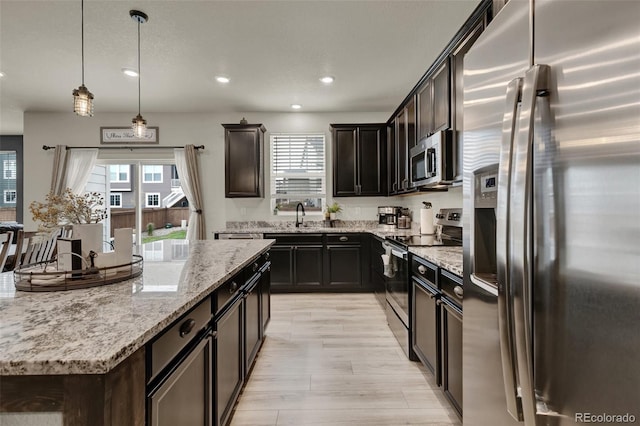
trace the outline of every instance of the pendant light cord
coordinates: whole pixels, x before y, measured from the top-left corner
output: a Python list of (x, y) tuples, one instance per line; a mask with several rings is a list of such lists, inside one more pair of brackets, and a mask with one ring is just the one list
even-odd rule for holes
[(82, 84), (84, 87), (84, 0), (81, 0), (81, 47), (82, 51), (81, 55), (82, 61)]
[(139, 100), (139, 110), (138, 115), (140, 115), (141, 109), (141, 79), (140, 58), (140, 19), (137, 19), (138, 35), (138, 78)]

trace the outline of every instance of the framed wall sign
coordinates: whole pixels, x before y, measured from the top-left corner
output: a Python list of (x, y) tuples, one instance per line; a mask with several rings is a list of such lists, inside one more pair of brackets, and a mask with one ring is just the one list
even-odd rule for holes
[(100, 144), (159, 144), (159, 127), (148, 127), (145, 136), (142, 138), (135, 137), (131, 127), (100, 127)]

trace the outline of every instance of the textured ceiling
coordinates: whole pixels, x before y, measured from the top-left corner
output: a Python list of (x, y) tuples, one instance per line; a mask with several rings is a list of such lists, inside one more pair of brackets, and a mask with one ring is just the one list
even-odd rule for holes
[[(313, 0), (281, 1), (211, 1), (111, 1), (85, 0), (85, 84), (95, 96), (95, 112), (137, 112), (137, 79), (124, 76), (121, 68), (137, 68), (136, 25), (129, 16), (129, 9), (137, 9), (149, 14), (149, 21), (141, 26), (142, 112), (209, 112), (290, 111), (291, 103), (299, 103), (308, 112), (393, 112), (478, 4), (478, 0), (317, 1)], [(23, 111), (72, 111), (71, 91), (81, 84), (80, 0), (62, 1), (0, 0), (0, 69), (5, 75), (0, 81), (0, 134), (21, 134)], [(317, 80), (323, 75), (333, 75), (337, 80), (330, 87)], [(213, 78), (221, 74), (229, 76), (232, 82), (224, 87)]]

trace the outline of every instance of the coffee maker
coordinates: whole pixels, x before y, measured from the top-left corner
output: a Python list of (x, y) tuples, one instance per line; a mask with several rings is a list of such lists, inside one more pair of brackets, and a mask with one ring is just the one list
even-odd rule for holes
[(402, 207), (396, 206), (378, 206), (378, 227), (380, 228), (392, 230), (397, 228), (398, 222), (398, 218), (401, 212)]

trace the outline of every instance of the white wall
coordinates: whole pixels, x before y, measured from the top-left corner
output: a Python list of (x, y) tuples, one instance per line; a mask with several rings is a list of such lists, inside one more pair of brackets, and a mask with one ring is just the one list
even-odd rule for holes
[[(269, 187), (269, 133), (320, 132), (325, 134), (327, 145), (327, 201), (332, 203), (331, 148), (331, 135), (329, 125), (333, 123), (361, 123), (384, 122), (389, 118), (389, 113), (273, 113), (250, 112), (246, 113), (166, 113), (144, 114), (149, 126), (159, 126), (160, 145), (204, 144), (206, 149), (199, 154), (204, 192), (204, 208), (209, 238), (213, 237), (213, 230), (224, 228), (226, 220), (283, 220), (282, 217), (272, 216), (268, 197)], [(25, 229), (34, 231), (37, 227), (32, 220), (27, 207), (32, 200), (43, 200), (50, 187), (53, 152), (41, 150), (43, 145), (65, 144), (71, 146), (99, 146), (100, 126), (127, 126), (135, 113), (97, 113), (93, 118), (81, 118), (72, 113), (46, 113), (26, 112), (24, 118), (24, 146), (25, 160), (24, 177)], [(224, 199), (224, 130), (221, 123), (238, 123), (243, 116), (251, 123), (263, 123), (267, 130), (265, 141), (265, 192), (267, 196), (263, 199)], [(348, 220), (357, 219), (376, 220), (377, 205), (396, 205), (419, 209), (423, 200), (431, 201), (436, 209), (442, 207), (461, 207), (462, 197), (459, 188), (446, 193), (427, 193), (402, 197), (342, 198), (335, 199), (344, 207), (339, 217)], [(124, 151), (101, 151), (100, 158), (136, 159), (146, 155), (154, 159), (172, 157), (172, 151)]]

